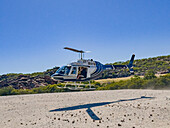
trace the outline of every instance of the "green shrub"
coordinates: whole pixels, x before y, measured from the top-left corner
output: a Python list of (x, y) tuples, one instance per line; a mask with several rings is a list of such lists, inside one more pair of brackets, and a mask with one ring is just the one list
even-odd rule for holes
[(156, 78), (155, 73), (153, 70), (151, 70), (147, 71), (148, 72), (144, 75), (144, 79), (149, 80), (147, 79), (152, 79)]
[(2, 96), (15, 94), (13, 90), (15, 89), (11, 86), (9, 86), (7, 87), (1, 88), (0, 91), (0, 95)]

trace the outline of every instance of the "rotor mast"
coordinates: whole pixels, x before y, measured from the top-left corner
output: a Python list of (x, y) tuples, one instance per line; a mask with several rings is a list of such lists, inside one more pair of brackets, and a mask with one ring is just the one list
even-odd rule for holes
[(82, 53), (80, 53), (81, 55), (81, 61), (82, 59)]

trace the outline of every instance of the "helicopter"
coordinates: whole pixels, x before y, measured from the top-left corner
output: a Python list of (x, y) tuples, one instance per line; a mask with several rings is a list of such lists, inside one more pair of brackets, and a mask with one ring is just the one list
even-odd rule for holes
[[(132, 73), (133, 75), (133, 63), (135, 56), (135, 54), (133, 54), (128, 65), (104, 65), (97, 61), (95, 61), (92, 59), (83, 59), (83, 54), (87, 52), (86, 51), (80, 50), (75, 49), (67, 47), (64, 47), (64, 49), (79, 53), (80, 53), (81, 57), (77, 62), (73, 62), (65, 66), (60, 67), (51, 77), (56, 80), (63, 82), (67, 82), (65, 86), (65, 89), (68, 83), (69, 82), (73, 82), (75, 83), (70, 85), (75, 85), (75, 86), (74, 90), (81, 89), (83, 89), (79, 86), (84, 84), (76, 84), (76, 82), (81, 81), (89, 81), (90, 90), (94, 90), (96, 88), (91, 88), (90, 80), (94, 80), (100, 78), (103, 72), (103, 71), (108, 70), (113, 70), (119, 68), (128, 68), (131, 74)], [(72, 89), (73, 91), (73, 88), (69, 88), (70, 90)], [(77, 87), (78, 86), (80, 87)]]

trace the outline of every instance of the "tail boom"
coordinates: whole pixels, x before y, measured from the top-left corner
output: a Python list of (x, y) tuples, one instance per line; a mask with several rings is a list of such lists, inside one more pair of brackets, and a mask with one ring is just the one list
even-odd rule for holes
[(135, 54), (133, 54), (128, 65), (103, 65), (103, 69), (106, 70), (111, 70), (119, 68), (128, 68), (131, 73), (133, 73), (133, 64), (135, 56)]

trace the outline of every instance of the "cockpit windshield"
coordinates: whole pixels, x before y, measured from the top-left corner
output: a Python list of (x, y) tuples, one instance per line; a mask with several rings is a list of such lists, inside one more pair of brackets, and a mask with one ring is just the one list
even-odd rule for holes
[(57, 74), (68, 75), (70, 71), (71, 67), (72, 66), (63, 66), (57, 70), (56, 73)]

